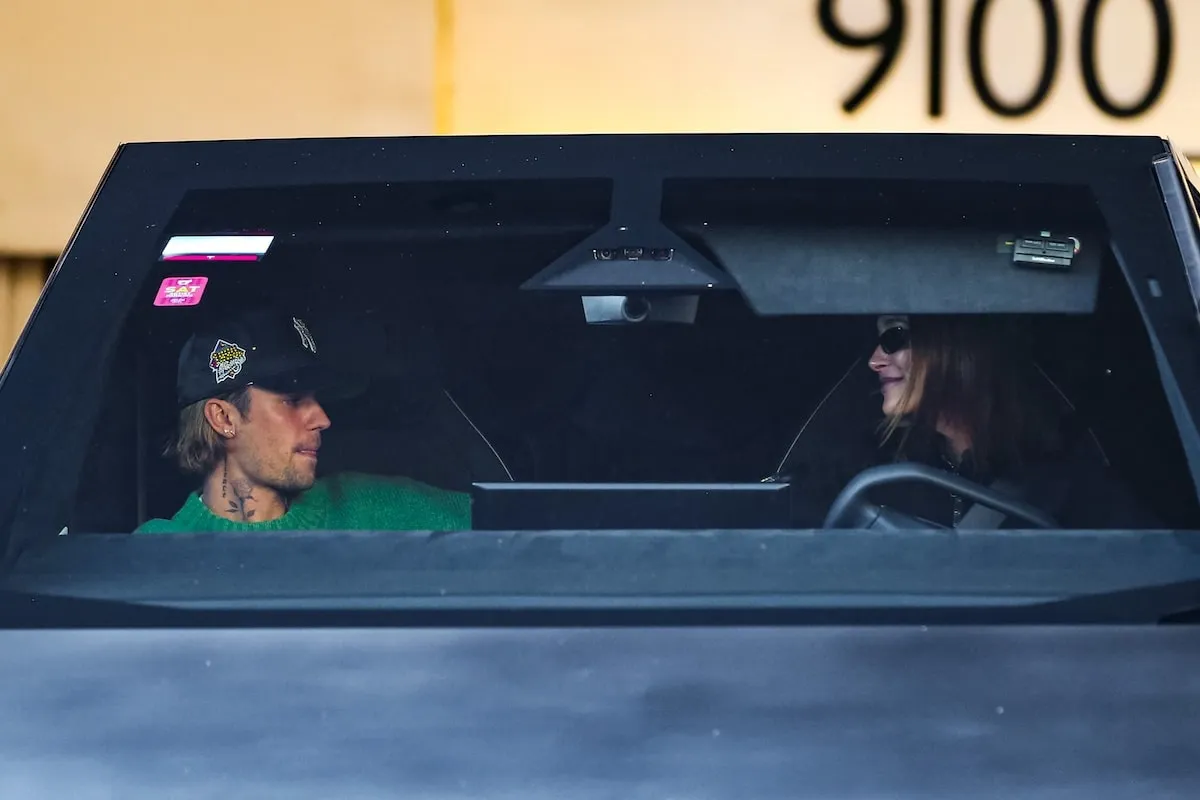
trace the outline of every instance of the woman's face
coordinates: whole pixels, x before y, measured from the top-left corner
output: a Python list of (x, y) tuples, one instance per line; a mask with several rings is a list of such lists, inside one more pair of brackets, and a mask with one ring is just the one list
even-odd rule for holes
[(914, 410), (905, 406), (905, 398), (912, 395), (908, 385), (911, 378), (911, 349), (909, 345), (909, 322), (907, 316), (890, 315), (879, 317), (877, 321), (879, 340), (869, 362), (870, 366), (879, 376), (883, 398), (881, 411), (888, 416), (895, 416)]

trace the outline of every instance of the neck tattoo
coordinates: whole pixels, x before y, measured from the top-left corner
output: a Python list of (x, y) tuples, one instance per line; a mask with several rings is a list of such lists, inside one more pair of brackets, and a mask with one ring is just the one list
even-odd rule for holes
[(255, 515), (255, 510), (252, 506), (255, 500), (253, 493), (253, 487), (250, 482), (244, 479), (236, 479), (230, 482), (234, 497), (228, 500), (227, 512), (239, 518), (243, 521), (252, 521)]

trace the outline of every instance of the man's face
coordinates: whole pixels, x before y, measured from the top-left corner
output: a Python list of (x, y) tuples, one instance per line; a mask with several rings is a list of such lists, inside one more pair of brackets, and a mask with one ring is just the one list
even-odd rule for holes
[(332, 424), (313, 395), (286, 395), (251, 386), (249, 412), (237, 423), (237, 435), (229, 442), (228, 459), (253, 484), (270, 488), (285, 494), (303, 491), (311, 487), (315, 481), (318, 453), (321, 443), (321, 432)]

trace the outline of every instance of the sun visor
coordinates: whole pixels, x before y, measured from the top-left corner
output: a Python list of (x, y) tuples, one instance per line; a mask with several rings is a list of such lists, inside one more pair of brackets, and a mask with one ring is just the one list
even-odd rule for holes
[(760, 315), (823, 314), (872, 314), (888, 308), (913, 313), (1091, 313), (1095, 307), (1105, 238), (1095, 232), (1056, 230), (1007, 231), (778, 226), (722, 225), (714, 223), (698, 231), (723, 268), (734, 278), (750, 306)]

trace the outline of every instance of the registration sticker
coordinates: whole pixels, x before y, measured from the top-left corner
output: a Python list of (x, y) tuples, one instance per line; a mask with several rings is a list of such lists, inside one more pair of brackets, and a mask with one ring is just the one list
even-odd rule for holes
[(171, 277), (164, 279), (160, 286), (154, 302), (154, 306), (193, 306), (199, 303), (203, 294), (208, 281), (208, 277)]

